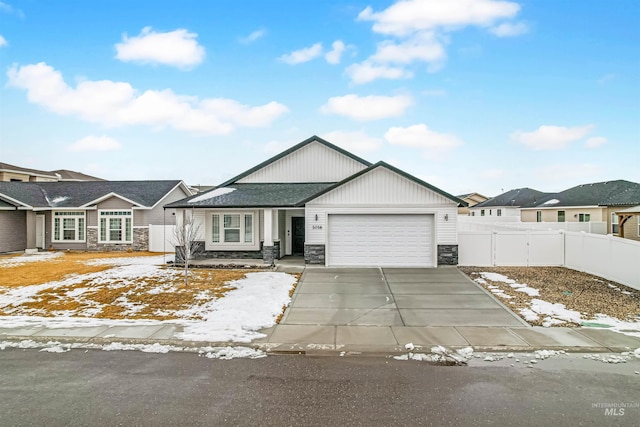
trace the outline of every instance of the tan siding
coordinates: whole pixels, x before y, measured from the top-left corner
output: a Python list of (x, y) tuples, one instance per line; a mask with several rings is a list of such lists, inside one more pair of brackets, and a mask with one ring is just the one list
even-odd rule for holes
[(557, 222), (558, 216), (558, 211), (565, 211), (565, 222), (579, 222), (579, 214), (590, 214), (590, 221), (601, 222), (608, 221), (605, 217), (606, 213), (606, 208), (594, 207), (559, 207), (555, 208), (551, 208), (531, 209), (521, 210), (521, 222), (536, 222), (537, 218), (537, 214), (536, 213), (538, 210), (542, 212), (542, 222)]
[(98, 210), (107, 209), (132, 209), (132, 204), (128, 202), (117, 197), (111, 197), (105, 200), (104, 200), (97, 205)]
[(317, 142), (313, 142), (239, 180), (238, 183), (255, 183), (264, 182), (268, 183), (289, 182), (337, 182), (367, 167), (366, 166), (343, 154)]

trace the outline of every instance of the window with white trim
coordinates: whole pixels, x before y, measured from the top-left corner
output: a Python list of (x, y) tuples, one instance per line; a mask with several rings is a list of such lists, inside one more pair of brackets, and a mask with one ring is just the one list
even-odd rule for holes
[(104, 210), (99, 212), (99, 243), (132, 243), (132, 210)]
[(611, 216), (611, 234), (613, 234), (617, 235), (619, 232), (619, 219), (617, 213), (613, 212)]
[(250, 244), (254, 244), (254, 214), (251, 212), (236, 212), (234, 213), (218, 213), (212, 214), (211, 242), (217, 244), (230, 244), (235, 245)]
[(557, 222), (565, 222), (565, 211), (562, 210), (557, 212)]
[(579, 220), (579, 222), (590, 222), (590, 214), (588, 213), (580, 213), (578, 214)]
[(536, 211), (536, 222), (542, 222), (542, 211), (538, 211), (540, 210)]
[(86, 216), (85, 211), (53, 211), (53, 242), (85, 242), (85, 232)]
[(497, 216), (502, 216), (502, 209), (497, 209)]

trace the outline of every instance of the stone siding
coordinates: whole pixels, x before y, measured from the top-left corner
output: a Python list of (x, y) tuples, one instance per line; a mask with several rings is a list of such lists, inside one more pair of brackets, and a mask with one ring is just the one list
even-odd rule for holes
[(437, 249), (438, 253), (438, 265), (458, 265), (458, 245), (438, 245)]
[(117, 252), (122, 252), (131, 250), (136, 251), (147, 251), (149, 248), (148, 244), (149, 238), (149, 230), (146, 228), (133, 228), (133, 243), (99, 243), (98, 239), (99, 231), (97, 228), (92, 227), (88, 227), (86, 231), (86, 250), (91, 251), (104, 251), (108, 252), (112, 251)]
[(316, 264), (325, 265), (325, 245), (315, 244), (305, 244), (304, 249), (304, 254), (305, 264)]

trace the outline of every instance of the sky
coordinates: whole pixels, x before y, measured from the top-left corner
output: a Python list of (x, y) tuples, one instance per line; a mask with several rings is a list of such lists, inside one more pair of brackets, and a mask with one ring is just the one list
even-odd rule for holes
[(217, 185), (315, 134), (371, 162), (383, 160), (454, 195), (477, 192), (489, 197), (522, 186), (553, 193), (584, 183), (621, 179), (640, 182), (640, 3), (636, 0), (525, 0), (407, 0), (403, 1), (351, 0), (311, 2), (296, 1), (102, 0), (84, 1), (0, 0), (0, 162), (42, 170), (69, 169), (112, 180), (182, 179), (189, 185)]

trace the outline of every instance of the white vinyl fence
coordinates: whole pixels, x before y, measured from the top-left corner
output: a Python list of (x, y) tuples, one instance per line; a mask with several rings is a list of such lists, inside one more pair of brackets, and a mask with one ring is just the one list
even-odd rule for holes
[(175, 225), (149, 225), (149, 252), (175, 252), (174, 243), (173, 243)]
[(458, 216), (458, 230), (462, 232), (473, 231), (523, 231), (532, 230), (543, 231), (558, 230), (578, 232), (585, 231), (583, 232), (603, 235), (607, 234), (607, 223), (594, 221), (586, 222), (525, 222), (515, 221), (500, 221), (478, 220), (474, 217), (462, 216)]
[(479, 231), (479, 232), (458, 232), (459, 254), (459, 265), (464, 266), (561, 266), (597, 275), (640, 290), (640, 242), (614, 237), (609, 235), (605, 236), (581, 232), (549, 231)]

